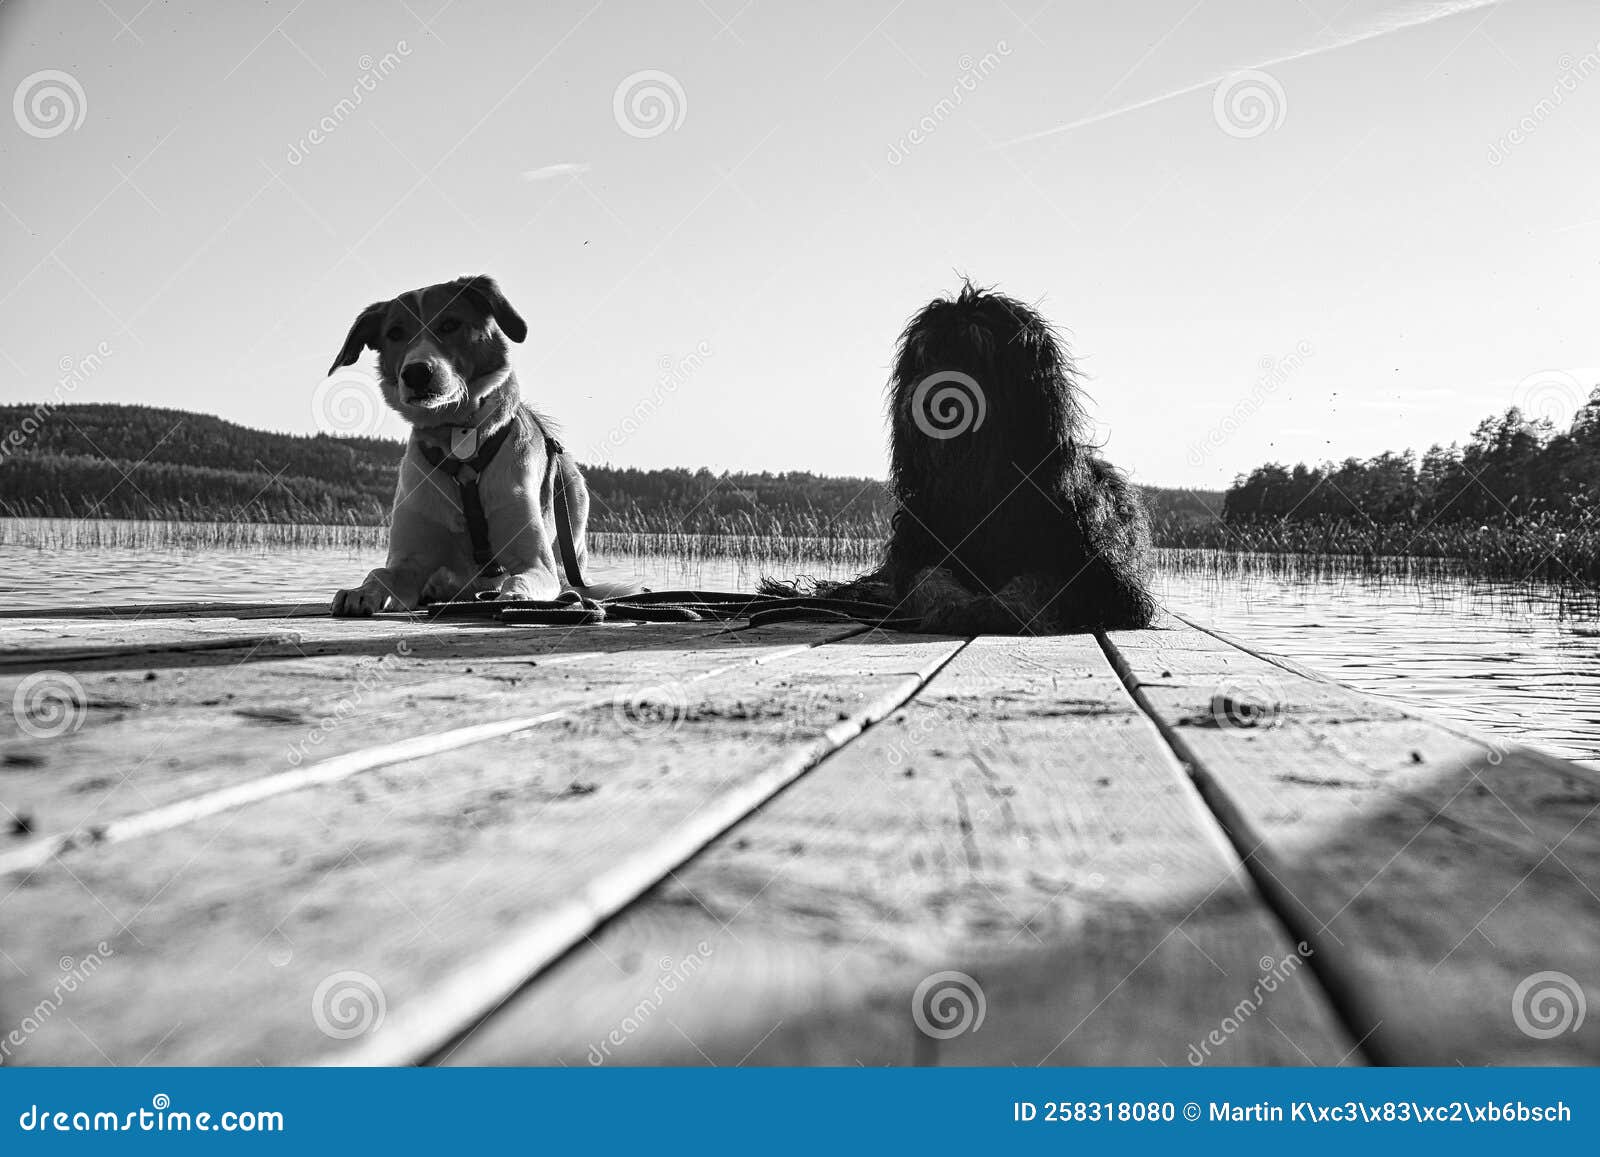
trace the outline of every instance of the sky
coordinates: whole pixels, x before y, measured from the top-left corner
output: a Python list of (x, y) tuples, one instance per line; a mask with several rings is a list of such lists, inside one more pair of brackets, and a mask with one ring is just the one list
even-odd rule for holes
[(1463, 439), (1480, 419), (1515, 403), (1564, 424), (1600, 373), (1600, 6), (1589, 0), (1025, 0), (494, 4), (483, 0), (321, 0), (179, 4), (152, 0), (4, 0), (0, 15), (0, 94), (13, 98), (0, 127), (0, 401), (117, 401), (199, 410), (268, 430), (403, 434), (379, 403), (369, 368), (323, 379), (353, 317), (367, 303), (465, 273), (493, 273), (532, 329), (514, 359), (524, 390), (589, 462), (884, 475), (883, 390), (895, 337), (909, 315), (967, 275), (1036, 304), (1071, 340), (1104, 453), (1146, 484), (1218, 488), (1262, 461), (1315, 461)]

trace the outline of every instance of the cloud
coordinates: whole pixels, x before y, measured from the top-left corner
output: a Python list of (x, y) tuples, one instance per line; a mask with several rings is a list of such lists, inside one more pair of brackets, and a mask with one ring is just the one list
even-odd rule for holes
[(1000, 143), (994, 147), (1003, 148), (1076, 130), (1210, 88), (1240, 71), (1263, 69), (1319, 55), (1468, 12), (1497, 6), (1510, 0), (1438, 0), (1433, 3), (1417, 5), (1390, 16), (1383, 17), (1369, 26), (1342, 34), (1333, 40), (1278, 57), (1239, 66), (1192, 84), (1137, 102), (1090, 115), (1071, 122), (1020, 136)]
[(521, 180), (530, 183), (578, 175), (590, 171), (591, 165), (585, 162), (560, 162), (521, 172)]

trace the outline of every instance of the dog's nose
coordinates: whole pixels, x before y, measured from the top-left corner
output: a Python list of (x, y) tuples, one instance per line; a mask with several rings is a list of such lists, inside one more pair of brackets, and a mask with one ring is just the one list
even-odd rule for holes
[(433, 375), (431, 367), (425, 363), (418, 362), (405, 365), (401, 372), (401, 379), (408, 391), (415, 393), (423, 393), (428, 392), (431, 386)]

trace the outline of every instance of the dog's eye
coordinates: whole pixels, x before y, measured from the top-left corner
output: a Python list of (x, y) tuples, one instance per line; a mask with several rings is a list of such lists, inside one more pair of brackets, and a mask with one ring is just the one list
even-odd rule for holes
[(393, 341), (401, 340), (405, 336), (405, 332), (402, 327), (397, 325), (389, 327), (385, 334), (386, 339)]
[(442, 335), (452, 334), (460, 329), (462, 324), (460, 319), (451, 317), (444, 320), (437, 327), (438, 332)]

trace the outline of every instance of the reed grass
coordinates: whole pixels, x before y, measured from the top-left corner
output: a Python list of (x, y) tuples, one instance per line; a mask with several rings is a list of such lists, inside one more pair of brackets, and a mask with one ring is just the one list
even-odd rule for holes
[(1156, 532), (1167, 565), (1190, 566), (1187, 552), (1202, 552), (1196, 557), (1204, 567), (1269, 565), (1292, 577), (1317, 577), (1358, 573), (1399, 578), (1479, 577), (1513, 581), (1532, 581), (1600, 587), (1600, 525), (1586, 518), (1559, 519), (1541, 516), (1509, 518), (1493, 525), (1385, 523), (1327, 520), (1240, 525), (1219, 523)]
[(362, 525), (267, 523), (154, 519), (148, 520), (0, 517), (0, 546), (46, 551), (90, 549), (181, 550), (263, 550), (271, 548), (356, 550), (380, 549), (387, 544), (388, 527)]
[[(1493, 526), (1385, 524), (1330, 521), (1261, 524), (1157, 525), (1158, 564), (1173, 571), (1312, 580), (1359, 575), (1403, 581), (1428, 581), (1470, 577), (1600, 588), (1600, 527), (1582, 520), (1563, 521), (1547, 518), (1516, 518)], [(889, 530), (886, 518), (839, 524), (809, 513), (785, 517), (743, 514), (696, 517), (689, 528), (633, 513), (597, 512), (590, 531), (591, 548), (598, 554), (665, 557), (683, 561), (726, 560), (767, 568), (820, 563), (836, 573), (866, 570), (877, 564)], [(387, 541), (387, 527), (356, 524), (273, 523), (161, 518), (138, 520), (0, 516), (0, 547), (45, 550), (122, 548), (148, 550), (382, 549)]]

